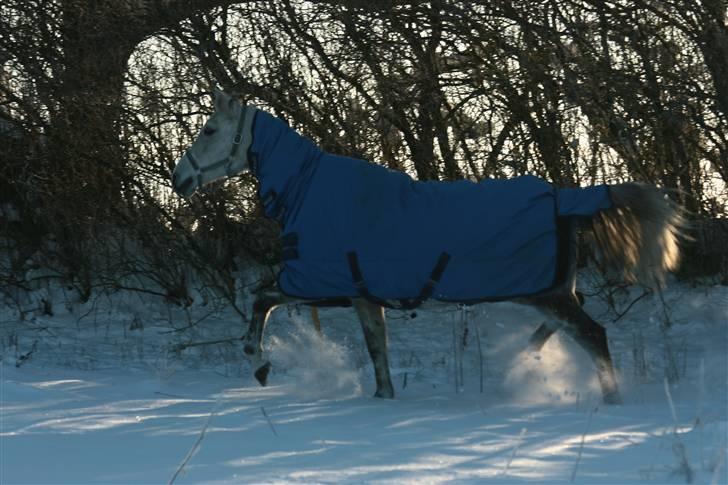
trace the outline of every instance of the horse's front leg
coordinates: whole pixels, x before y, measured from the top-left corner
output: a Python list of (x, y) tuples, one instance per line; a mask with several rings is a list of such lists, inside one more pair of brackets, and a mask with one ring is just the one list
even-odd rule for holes
[(253, 315), (247, 332), (242, 338), (244, 345), (244, 352), (250, 363), (257, 381), (264, 387), (267, 383), (267, 379), (271, 366), (270, 362), (263, 355), (262, 341), (263, 335), (268, 319), (275, 308), (280, 305), (287, 303), (288, 299), (282, 294), (275, 292), (268, 292), (258, 296), (253, 305)]
[(377, 389), (374, 397), (390, 398), (394, 398), (394, 393), (388, 361), (386, 324), (383, 307), (371, 303), (363, 299), (354, 299), (352, 302), (360, 320), (368, 350), (374, 366)]

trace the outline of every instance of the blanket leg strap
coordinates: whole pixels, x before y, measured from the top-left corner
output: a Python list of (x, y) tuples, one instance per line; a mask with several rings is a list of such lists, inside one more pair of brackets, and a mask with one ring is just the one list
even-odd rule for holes
[(376, 297), (370, 293), (365, 283), (356, 252), (352, 251), (347, 253), (347, 257), (354, 282), (358, 292), (362, 297), (375, 304), (394, 309), (410, 310), (418, 307), (432, 296), (436, 285), (440, 280), (451, 257), (447, 252), (442, 252), (427, 281), (417, 297), (413, 299), (400, 299), (400, 305), (394, 305), (389, 301)]

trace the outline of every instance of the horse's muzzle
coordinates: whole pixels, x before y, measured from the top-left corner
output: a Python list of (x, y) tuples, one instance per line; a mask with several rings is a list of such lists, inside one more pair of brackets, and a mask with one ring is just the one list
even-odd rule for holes
[(182, 178), (180, 177), (178, 172), (174, 171), (172, 175), (172, 187), (175, 193), (183, 197), (189, 197), (195, 192), (194, 178), (193, 176), (189, 176)]

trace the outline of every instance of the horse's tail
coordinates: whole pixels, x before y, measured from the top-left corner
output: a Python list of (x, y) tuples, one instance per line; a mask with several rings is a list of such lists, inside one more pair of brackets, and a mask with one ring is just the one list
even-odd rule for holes
[(597, 248), (607, 268), (618, 271), (625, 280), (632, 283), (636, 282), (652, 288), (664, 286), (666, 273), (677, 269), (680, 259), (679, 243), (687, 226), (681, 207), (670, 199), (664, 192), (654, 186), (638, 183), (626, 183), (610, 186), (610, 196), (614, 206), (597, 214), (593, 220), (593, 230)]

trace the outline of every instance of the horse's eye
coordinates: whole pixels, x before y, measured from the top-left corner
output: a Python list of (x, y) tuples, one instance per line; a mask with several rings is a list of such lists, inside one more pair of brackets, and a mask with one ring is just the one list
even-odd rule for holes
[(214, 134), (216, 131), (216, 129), (209, 127), (205, 127), (203, 130), (203, 134), (208, 136)]

